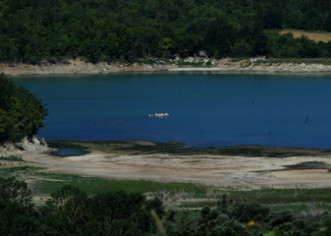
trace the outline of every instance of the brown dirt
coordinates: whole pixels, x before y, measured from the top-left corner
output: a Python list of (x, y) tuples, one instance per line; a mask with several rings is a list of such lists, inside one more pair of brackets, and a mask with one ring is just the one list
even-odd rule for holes
[(280, 34), (292, 33), (294, 38), (302, 38), (300, 37), (305, 36), (308, 38), (317, 42), (321, 41), (322, 42), (326, 42), (326, 43), (330, 41), (331, 39), (331, 33), (321, 32), (312, 32), (300, 30), (286, 29), (280, 31)]

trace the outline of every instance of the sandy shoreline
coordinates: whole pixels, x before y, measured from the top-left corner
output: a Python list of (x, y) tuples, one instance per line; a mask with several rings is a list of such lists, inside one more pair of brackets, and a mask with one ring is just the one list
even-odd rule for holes
[(35, 150), (16, 153), (24, 160), (35, 165), (45, 167), (47, 172), (70, 174), (85, 176), (119, 179), (138, 179), (166, 182), (186, 182), (210, 185), (227, 188), (228, 187), (239, 189), (290, 188), (331, 188), (330, 178), (331, 174), (326, 168), (331, 165), (331, 155), (329, 151), (307, 150), (305, 155), (298, 149), (284, 150), (273, 155), (277, 149), (262, 147), (261, 153), (246, 155), (245, 153), (236, 155), (212, 154), (208, 151), (197, 151), (185, 153), (166, 152), (160, 153), (157, 148), (153, 149), (154, 143), (143, 141), (136, 143), (117, 143), (105, 142), (79, 143), (88, 149), (89, 153), (79, 156), (58, 157), (46, 152), (42, 152)]
[(124, 179), (136, 179), (151, 180), (165, 182), (187, 182), (211, 185), (225, 187), (235, 187), (239, 189), (285, 188), (314, 188), (331, 187), (330, 174), (326, 169), (286, 170), (285, 165), (294, 165), (305, 162), (321, 162), (331, 165), (331, 157), (324, 158), (306, 156), (302, 157), (278, 158), (269, 159), (271, 158), (233, 156), (211, 155), (196, 155), (188, 156), (159, 154), (149, 155), (120, 155), (108, 153), (94, 152), (81, 156), (64, 157), (60, 158), (49, 155), (24, 155), (23, 160), (34, 162), (48, 166), (48, 172), (80, 175), (98, 177)]
[(104, 74), (124, 72), (159, 72), (163, 71), (174, 72), (197, 72), (207, 71), (205, 72), (234, 73), (331, 73), (331, 65), (317, 64), (308, 64), (302, 63), (298, 64), (292, 63), (270, 63), (263, 59), (259, 60), (255, 59), (247, 59), (236, 62), (234, 62), (229, 58), (217, 60), (218, 59), (192, 58), (188, 58), (183, 61), (187, 63), (205, 63), (209, 62), (210, 66), (179, 66), (175, 61), (166, 63), (161, 61), (158, 63), (152, 64), (148, 64), (132, 63), (134, 64), (100, 62), (95, 64), (83, 61), (78, 59), (74, 60), (69, 60), (65, 63), (60, 63), (52, 64), (46, 63), (37, 65), (25, 64), (20, 64), (0, 63), (0, 71), (11, 76), (36, 75), (62, 75), (85, 74)]

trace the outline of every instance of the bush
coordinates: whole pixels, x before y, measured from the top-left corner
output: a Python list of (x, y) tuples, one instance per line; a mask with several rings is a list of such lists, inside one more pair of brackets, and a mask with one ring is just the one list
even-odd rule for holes
[(25, 206), (30, 205), (31, 199), (31, 191), (28, 187), (26, 183), (23, 181), (19, 181), (12, 177), (13, 178), (4, 178), (0, 177), (0, 201), (3, 201), (9, 203), (9, 202), (13, 202), (21, 204)]
[(273, 213), (271, 214), (269, 220), (270, 218), (270, 224), (273, 226), (280, 225), (285, 223), (290, 222), (293, 220), (293, 216), (291, 212), (286, 210), (281, 212)]
[(4, 178), (0, 177), (0, 235), (36, 235), (39, 230), (39, 223), (37, 217), (37, 213), (33, 207), (31, 200), (31, 190), (27, 186), (25, 182), (16, 180), (15, 178)]
[(270, 213), (270, 209), (267, 207), (262, 206), (256, 203), (245, 204), (244, 203), (240, 204), (236, 204), (232, 210), (232, 214), (230, 215), (236, 219), (241, 222), (248, 222), (253, 220), (256, 221), (264, 221), (268, 217)]
[(250, 234), (240, 223), (234, 220), (230, 220), (223, 224), (214, 228), (211, 233), (210, 235), (213, 236), (225, 236), (229, 235), (244, 236), (249, 236)]

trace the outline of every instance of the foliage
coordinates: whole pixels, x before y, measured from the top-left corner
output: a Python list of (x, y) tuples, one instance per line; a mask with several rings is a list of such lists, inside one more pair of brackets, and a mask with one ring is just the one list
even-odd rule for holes
[(13, 162), (24, 162), (24, 160), (22, 159), (23, 158), (18, 156), (13, 155), (6, 157), (0, 156), (0, 160), (3, 160)]
[(28, 207), (23, 205), (16, 202), (7, 202), (0, 199), (0, 235), (9, 235), (13, 236), (20, 235), (39, 235), (39, 221), (37, 217), (37, 212), (32, 207)]
[(41, 170), (45, 168), (41, 167), (29, 166), (23, 165), (19, 165), (21, 166), (17, 166), (5, 167), (0, 169), (0, 173), (11, 173), (16, 174), (18, 172), (22, 172), (26, 173), (27, 172), (31, 172)]
[(51, 232), (50, 235), (88, 235), (148, 235), (153, 231), (151, 218), (145, 207), (145, 198), (140, 194), (127, 194), (123, 192), (115, 192), (101, 193), (88, 200), (86, 193), (75, 187), (67, 185), (51, 195), (51, 199), (46, 202), (46, 206), (41, 209), (42, 221), (45, 232)]
[(36, 217), (36, 212), (33, 208), (31, 202), (31, 190), (27, 186), (25, 182), (16, 180), (15, 178), (8, 178), (8, 179), (0, 177), (0, 235), (28, 235), (33, 234), (37, 235), (39, 227), (39, 223)]
[(291, 28), (310, 30), (331, 31), (331, 6), (329, 0), (304, 0), (298, 1), (276, 0), (203, 0), (163, 0), (159, 1), (153, 0), (111, 0), (59, 0), (47, 1), (3, 0), (0, 4), (0, 61), (15, 63), (25, 62), (32, 63), (57, 62), (72, 58), (80, 57), (91, 62), (121, 60), (132, 61), (137, 58), (154, 57), (172, 58), (176, 53), (182, 57), (191, 56), (205, 50), (209, 57), (222, 57), (231, 56), (235, 57), (263, 55), (281, 57), (285, 56), (294, 57), (330, 57), (331, 43), (315, 43), (306, 39), (296, 40), (289, 36), (270, 35), (265, 31), (270, 29)]
[(223, 195), (219, 209), (212, 209), (205, 207), (200, 211), (188, 211), (182, 210), (165, 212), (159, 199), (146, 200), (142, 195), (137, 193), (111, 192), (100, 193), (90, 198), (85, 192), (74, 186), (66, 185), (52, 194), (50, 198), (45, 205), (39, 208), (34, 208), (31, 202), (31, 193), (28, 189), (26, 183), (11, 178), (7, 179), (0, 178), (0, 235), (158, 235), (156, 224), (153, 220), (152, 215), (163, 220), (158, 222), (159, 227), (166, 229), (164, 235), (180, 236), (185, 235), (206, 235), (210, 236), (229, 235), (330, 235), (331, 215), (326, 212), (315, 215), (295, 215), (288, 211), (273, 212), (268, 207), (253, 203), (238, 202), (233, 204)]
[(23, 205), (27, 205), (31, 200), (31, 190), (28, 189), (27, 184), (23, 181), (19, 181), (14, 178), (4, 178), (0, 177), (0, 199), (1, 201), (10, 202), (15, 202)]
[(236, 204), (233, 208), (231, 214), (231, 216), (237, 219), (242, 222), (249, 222), (250, 220), (259, 221), (259, 222), (263, 221), (268, 217), (270, 213), (270, 209), (266, 207), (260, 205), (256, 203), (251, 203), (253, 204)]
[(38, 99), (28, 90), (22, 87), (17, 87), (8, 77), (0, 73), (0, 143), (7, 141), (19, 141), (26, 136), (31, 137), (36, 134), (37, 134), (39, 129), (44, 126), (43, 120), (47, 114), (47, 111), (42, 103), (40, 99)]

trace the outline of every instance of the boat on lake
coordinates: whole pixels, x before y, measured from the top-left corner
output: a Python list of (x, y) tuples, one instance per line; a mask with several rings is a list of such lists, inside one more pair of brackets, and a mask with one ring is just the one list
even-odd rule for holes
[(169, 114), (167, 113), (156, 113), (154, 114), (150, 114), (147, 116), (152, 117), (162, 118), (169, 117)]

